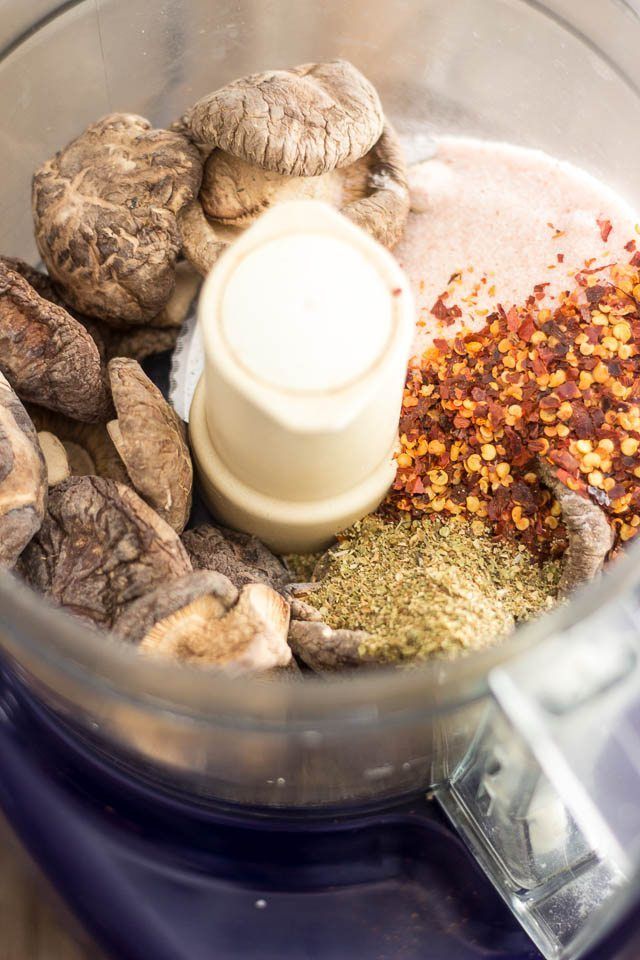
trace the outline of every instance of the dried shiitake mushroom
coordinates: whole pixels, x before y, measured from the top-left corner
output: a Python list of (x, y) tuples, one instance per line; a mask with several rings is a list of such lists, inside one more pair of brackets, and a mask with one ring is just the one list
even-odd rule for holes
[(243, 533), (209, 524), (205, 524), (185, 532), (181, 538), (195, 569), (211, 570), (223, 574), (238, 588), (250, 583), (264, 583), (278, 590), (283, 589), (291, 578), (284, 564), (256, 537)]
[(163, 309), (148, 326), (134, 326), (125, 330), (103, 330), (102, 335), (106, 342), (107, 358), (126, 357), (141, 361), (152, 355), (170, 350), (175, 347), (184, 322), (198, 293), (202, 278), (189, 261), (184, 260), (177, 263), (174, 290), (169, 300)]
[(245, 227), (269, 207), (288, 200), (312, 199), (321, 200), (341, 209), (343, 213), (385, 245), (392, 248), (399, 240), (409, 212), (409, 197), (404, 160), (397, 136), (390, 124), (386, 123), (382, 135), (370, 151), (350, 166), (333, 170), (319, 177), (293, 177), (272, 172), (215, 149), (206, 162), (199, 200), (207, 217), (217, 221), (216, 225), (207, 224), (208, 228), (221, 243), (225, 238), (219, 232), (218, 222), (227, 226)]
[(594, 578), (603, 568), (607, 555), (613, 546), (614, 538), (613, 532), (605, 514), (590, 498), (567, 488), (557, 476), (556, 469), (544, 460), (539, 460), (538, 467), (540, 477), (549, 488), (560, 505), (563, 521), (566, 527), (568, 536), (568, 545), (563, 558), (563, 568), (558, 587), (558, 595), (565, 598), (577, 587)]
[(110, 628), (133, 601), (157, 587), (191, 572), (191, 563), (175, 531), (161, 518), (130, 488), (111, 480), (87, 476), (70, 478), (52, 489), (49, 494), (48, 510), (40, 529), (23, 552), (20, 564), (21, 573), (30, 585), (65, 610), (106, 629)]
[(114, 625), (113, 632), (115, 636), (134, 644), (140, 643), (155, 626), (170, 617), (181, 624), (181, 631), (187, 624), (193, 614), (199, 619), (218, 619), (231, 609), (238, 598), (238, 591), (225, 576), (215, 572), (202, 570), (190, 573), (168, 584), (164, 584), (141, 597), (130, 605)]
[(187, 444), (185, 426), (159, 390), (144, 373), (135, 359), (115, 358), (109, 362), (108, 367), (117, 419), (108, 424), (109, 434), (124, 464), (132, 484), (144, 499), (179, 533), (183, 530), (190, 514), (193, 477), (192, 463)]
[(40, 527), (45, 513), (47, 487), (45, 462), (34, 427), (21, 403), (5, 377), (0, 372), (0, 567), (7, 568), (13, 567), (24, 548)]
[(351, 669), (379, 664), (378, 660), (363, 649), (363, 645), (369, 636), (366, 632), (342, 629), (334, 630), (323, 622), (300, 620), (292, 620), (289, 628), (288, 641), (293, 653), (304, 663), (316, 672), (324, 673), (344, 669)]
[(11, 269), (6, 262), (0, 262), (0, 368), (21, 399), (39, 404), (85, 422), (99, 422), (110, 418), (113, 410), (98, 349), (93, 339), (80, 323), (61, 306), (40, 296), (22, 275)]
[(106, 328), (97, 321), (71, 308), (58, 293), (50, 277), (19, 258), (0, 256), (0, 265), (4, 265), (22, 276), (41, 297), (63, 308), (76, 320), (81, 324), (90, 335), (95, 343), (102, 361), (107, 358), (107, 341), (111, 335), (111, 330)]
[(325, 63), (308, 63), (286, 70), (271, 70), (241, 78), (204, 97), (191, 108), (183, 119), (184, 129), (195, 143), (218, 148), (265, 169), (292, 176), (318, 176), (335, 168), (347, 166), (368, 152), (381, 136), (384, 118), (379, 98), (373, 86), (351, 63), (339, 60)]
[(183, 118), (181, 128), (196, 142), (206, 159), (199, 199), (183, 209), (179, 219), (185, 255), (205, 275), (240, 228), (244, 228), (272, 204), (294, 199), (320, 199), (342, 209), (346, 216), (391, 248), (400, 237), (410, 207), (405, 164), (397, 137), (385, 120), (374, 87), (349, 63), (337, 61), (331, 63), (306, 65), (287, 71), (272, 71), (243, 78), (202, 99)]
[(289, 620), (289, 606), (282, 596), (264, 584), (252, 583), (242, 587), (237, 603), (225, 614), (216, 618), (214, 612), (217, 599), (213, 598), (214, 608), (206, 596), (194, 601), (188, 607), (158, 621), (139, 643), (143, 652), (199, 665), (228, 667), (235, 670), (258, 672), (284, 666), (290, 662), (291, 651), (287, 643)]
[(37, 430), (52, 435), (61, 442), (66, 453), (70, 476), (95, 475), (115, 480), (130, 485), (130, 481), (125, 467), (108, 433), (106, 424), (87, 424), (78, 422), (35, 405), (29, 404), (27, 410)]
[(187, 260), (181, 260), (176, 264), (174, 290), (169, 300), (150, 325), (141, 326), (135, 325), (121, 329), (108, 326), (69, 307), (58, 294), (50, 277), (18, 258), (0, 257), (0, 262), (25, 278), (41, 297), (65, 308), (88, 332), (96, 344), (102, 361), (117, 357), (129, 357), (140, 361), (151, 355), (173, 349), (201, 284), (201, 276)]
[(52, 279), (72, 307), (115, 326), (152, 323), (172, 295), (176, 261), (181, 245), (175, 217), (198, 194), (202, 170), (200, 152), (178, 132), (152, 129), (148, 120), (133, 114), (110, 114), (92, 125), (36, 171), (33, 182), (33, 208), (37, 244)]
[(0, 265), (21, 275), (39, 295), (45, 299), (64, 307), (65, 305), (61, 298), (59, 297), (49, 276), (35, 268), (30, 264), (20, 258), (5, 256), (0, 256)]

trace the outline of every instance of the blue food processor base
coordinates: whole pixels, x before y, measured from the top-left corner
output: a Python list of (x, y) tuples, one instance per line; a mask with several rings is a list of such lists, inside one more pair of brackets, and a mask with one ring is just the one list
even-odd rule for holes
[[(206, 806), (186, 797), (166, 793), (105, 763), (73, 738), (8, 674), (0, 675), (0, 805), (23, 844), (79, 920), (104, 950), (118, 960), (409, 960), (479, 960), (483, 958), (539, 960), (539, 954), (434, 804), (420, 797), (379, 810), (333, 816), (310, 813), (308, 818)], [(618, 955), (610, 950), (597, 955), (608, 959)]]

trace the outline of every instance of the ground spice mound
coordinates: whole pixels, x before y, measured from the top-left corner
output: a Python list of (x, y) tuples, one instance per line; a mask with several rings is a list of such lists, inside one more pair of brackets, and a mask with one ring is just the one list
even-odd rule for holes
[(631, 539), (640, 529), (640, 256), (633, 239), (626, 248), (631, 256), (628, 264), (587, 265), (575, 277), (575, 288), (562, 294), (553, 310), (545, 306), (545, 284), (539, 284), (523, 306), (497, 307), (480, 331), (457, 336), (453, 341), (439, 340), (409, 370), (400, 424), (402, 450), (397, 458), (399, 470), (387, 507), (416, 516), (426, 513), (470, 517), (478, 530), (487, 520), (498, 534), (519, 538), (536, 553), (558, 555), (566, 546), (560, 507), (535, 474), (536, 457), (543, 457), (556, 467), (559, 479), (568, 487), (590, 497), (602, 507), (613, 524), (618, 542)]
[(533, 617), (553, 605), (560, 572), (558, 561), (536, 564), (524, 546), (494, 540), (485, 532), (476, 535), (467, 521), (448, 523), (436, 518), (413, 520), (406, 518), (394, 524), (385, 522), (378, 516), (367, 517), (339, 536), (339, 545), (323, 557), (321, 587), (308, 598), (321, 612), (326, 623), (336, 629), (362, 629), (372, 634), (363, 647), (383, 662), (419, 661), (435, 656), (454, 657), (466, 651), (477, 650), (501, 641), (513, 629), (514, 621)]

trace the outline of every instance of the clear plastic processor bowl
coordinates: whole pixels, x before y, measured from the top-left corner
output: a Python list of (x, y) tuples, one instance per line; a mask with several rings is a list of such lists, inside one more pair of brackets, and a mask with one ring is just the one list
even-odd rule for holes
[[(200, 96), (235, 77), (266, 68), (339, 57), (353, 61), (377, 86), (388, 114), (409, 145), (412, 161), (429, 155), (431, 133), (464, 133), (542, 148), (603, 178), (640, 209), (640, 16), (623, 0), (351, 0), (157, 0), (91, 0), (72, 2), (4, 0), (0, 22), (0, 251), (37, 262), (30, 210), (30, 178), (35, 167), (99, 116), (114, 110), (139, 112), (157, 125), (168, 124)], [(0, 581), (0, 648), (38, 699), (95, 750), (155, 782), (227, 803), (267, 807), (310, 808), (344, 806), (396, 797), (445, 782), (461, 760), (500, 686), (490, 678), (519, 677), (517, 666), (536, 647), (557, 659), (558, 641), (570, 652), (575, 640), (598, 632), (604, 646), (626, 631), (640, 581), (637, 551), (633, 550), (602, 582), (495, 650), (451, 663), (433, 663), (412, 671), (381, 671), (298, 682), (237, 679), (142, 659), (131, 649), (90, 633), (5, 576)]]

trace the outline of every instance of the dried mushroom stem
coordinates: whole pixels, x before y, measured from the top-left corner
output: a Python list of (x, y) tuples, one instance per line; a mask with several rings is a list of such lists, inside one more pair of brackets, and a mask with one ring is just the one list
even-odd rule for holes
[(72, 307), (115, 326), (152, 323), (172, 295), (180, 240), (175, 217), (197, 195), (203, 170), (199, 151), (181, 134), (152, 128), (148, 120), (132, 114), (115, 113), (98, 120), (36, 171), (33, 181), (33, 211), (37, 243), (49, 274)]
[(45, 461), (38, 442), (36, 432), (24, 408), (4, 376), (0, 372), (0, 567), (12, 568), (23, 550), (41, 525), (44, 516), (47, 490)]
[(549, 488), (560, 505), (562, 516), (568, 535), (568, 546), (563, 557), (563, 567), (558, 589), (559, 596), (566, 597), (579, 586), (593, 579), (603, 568), (606, 558), (614, 543), (613, 532), (605, 514), (591, 499), (569, 489), (558, 479), (555, 468), (546, 461), (541, 459), (538, 465), (540, 477)]
[(0, 266), (19, 274), (35, 290), (38, 295), (51, 302), (59, 306), (65, 307), (63, 300), (59, 297), (49, 276), (33, 267), (33, 266), (20, 258), (4, 256), (0, 256)]
[(115, 636), (132, 644), (138, 644), (159, 623), (171, 617), (174, 623), (182, 624), (181, 629), (188, 628), (195, 610), (198, 619), (205, 610), (207, 616), (213, 619), (221, 618), (238, 600), (238, 591), (224, 575), (209, 571), (196, 571), (170, 583), (162, 585), (131, 604), (115, 624), (113, 632)]
[(48, 509), (41, 527), (23, 552), (20, 566), (22, 574), (28, 583), (50, 600), (70, 613), (108, 629), (117, 621), (129, 604), (155, 588), (191, 572), (191, 563), (176, 533), (132, 490), (114, 481), (96, 477), (72, 477), (50, 490)]
[(222, 617), (216, 617), (217, 601), (209, 596), (196, 600), (187, 608), (156, 623), (141, 642), (140, 649), (144, 652), (200, 665), (230, 667), (243, 672), (258, 672), (284, 666), (290, 662), (291, 654), (287, 641), (289, 610), (287, 603), (280, 595), (264, 584), (249, 584), (242, 588), (237, 604)]
[(62, 307), (40, 296), (21, 275), (0, 261), (0, 367), (20, 398), (52, 409), (78, 420), (96, 422), (107, 420), (112, 414), (111, 401), (105, 381), (105, 374), (97, 346), (85, 328)]
[(53, 434), (46, 431), (42, 431), (37, 434), (39, 443), (46, 463), (47, 477), (49, 487), (55, 486), (64, 480), (68, 479), (71, 474), (67, 452), (62, 442)]

